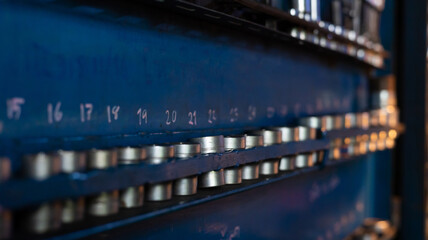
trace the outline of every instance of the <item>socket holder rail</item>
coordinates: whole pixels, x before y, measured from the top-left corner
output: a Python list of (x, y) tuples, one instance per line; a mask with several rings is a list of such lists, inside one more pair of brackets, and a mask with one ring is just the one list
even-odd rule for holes
[[(379, 44), (366, 41), (362, 42), (357, 41), (358, 35), (354, 39), (345, 34), (342, 29), (340, 34), (333, 29), (338, 28), (330, 23), (309, 21), (276, 8), (250, 0), (212, 1), (214, 4), (204, 6), (185, 0), (138, 0), (152, 5), (168, 8), (182, 13), (225, 25), (232, 27), (275, 38), (300, 45), (305, 45), (313, 49), (322, 50), (345, 57), (348, 57), (370, 67), (379, 68), (383, 68), (383, 59), (388, 57), (389, 53), (384, 50)], [(261, 23), (260, 19), (255, 20), (241, 16), (235, 16), (228, 12), (227, 9), (234, 9), (235, 6), (245, 9), (241, 12), (249, 12), (263, 16), (262, 18), (278, 21), (280, 24), (276, 27), (269, 27)], [(294, 36), (290, 31), (294, 28), (304, 29), (308, 36), (303, 39), (298, 36)], [(324, 45), (320, 43), (320, 36), (325, 37), (327, 43)], [(365, 54), (358, 54), (357, 50), (363, 50)], [(350, 51), (348, 46), (352, 46), (356, 51)], [(308, 37), (316, 32), (317, 37)], [(342, 47), (338, 47), (336, 43), (341, 43)], [(216, 4), (226, 4), (226, 6)], [(331, 44), (333, 40), (335, 43)]]
[[(92, 170), (80, 173), (64, 174), (60, 174), (41, 181), (30, 179), (13, 178), (0, 184), (0, 206), (13, 210), (54, 200), (84, 196), (112, 190), (123, 189), (127, 187), (173, 180), (206, 172), (263, 160), (271, 158), (277, 158), (282, 156), (323, 150), (328, 151), (330, 143), (332, 139), (349, 137), (374, 133), (382, 131), (388, 131), (396, 128), (384, 127), (374, 127), (369, 129), (353, 129), (335, 130), (327, 132), (323, 132), (320, 139), (286, 143), (243, 150), (239, 150), (217, 154), (201, 155), (191, 158), (183, 160), (179, 160), (173, 159), (166, 163), (157, 165), (152, 165), (141, 163), (135, 165), (121, 166), (104, 170)], [(328, 160), (325, 156), (322, 163), (313, 168), (322, 168)]]

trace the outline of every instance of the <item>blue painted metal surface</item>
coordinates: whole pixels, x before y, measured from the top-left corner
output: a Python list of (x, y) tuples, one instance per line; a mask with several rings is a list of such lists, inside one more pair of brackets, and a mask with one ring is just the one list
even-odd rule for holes
[[(88, 1), (84, 7), (72, 1), (53, 1), (0, 1), (0, 32), (8, 34), (0, 38), (0, 82), (3, 88), (0, 97), (0, 153), (12, 156), (15, 170), (19, 168), (19, 156), (24, 153), (60, 149), (82, 149), (177, 141), (213, 133), (230, 134), (261, 127), (293, 124), (298, 117), (314, 114), (339, 113), (368, 109), (368, 89), (366, 69), (338, 58), (326, 58), (321, 54), (281, 42), (256, 36), (154, 8), (126, 3), (108, 3), (104, 9), (97, 8)], [(101, 232), (145, 219), (150, 219), (108, 233), (112, 239), (122, 237), (141, 239), (175, 238), (181, 236), (188, 238), (219, 239), (238, 234), (243, 239), (283, 238), (300, 239), (340, 239), (356, 227), (366, 216), (372, 216), (384, 206), (374, 201), (375, 195), (369, 188), (377, 171), (369, 171), (374, 159), (363, 157), (357, 160), (314, 170), (295, 178), (289, 175), (238, 190), (232, 190), (193, 202), (148, 213), (138, 214), (70, 233), (61, 237), (72, 239)], [(78, 189), (74, 192), (60, 184), (70, 182), (69, 177), (57, 176), (44, 183), (14, 182), (20, 191), (31, 190), (33, 184), (57, 189), (60, 197), (94, 193), (90, 182), (85, 182), (90, 190)], [(48, 190), (33, 202), (22, 199), (19, 204), (28, 204), (52, 198)], [(107, 178), (116, 174), (134, 170), (120, 169), (100, 174), (88, 173)], [(212, 157), (213, 162), (219, 166), (226, 166), (231, 160), (225, 157)], [(129, 179), (123, 179), (110, 187), (124, 187)], [(390, 165), (388, 157), (379, 157), (374, 160)], [(188, 169), (170, 176), (171, 178), (190, 173)], [(317, 146), (309, 144), (302, 147), (314, 150)], [(325, 140), (316, 141), (325, 147)], [(251, 161), (243, 158), (239, 162)], [(185, 210), (172, 212), (190, 206)]]

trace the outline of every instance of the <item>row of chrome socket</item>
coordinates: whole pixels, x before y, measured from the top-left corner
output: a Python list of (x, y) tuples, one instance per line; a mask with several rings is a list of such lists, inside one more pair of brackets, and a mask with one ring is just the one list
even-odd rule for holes
[[(316, 128), (327, 130), (355, 127), (367, 128), (374, 123), (371, 118), (376, 119), (378, 112), (369, 113), (352, 113), (334, 116), (318, 116), (305, 118), (300, 121), (305, 126), (293, 127), (279, 127), (250, 132), (244, 135), (226, 136), (209, 136), (192, 139), (188, 142), (168, 145), (153, 145), (141, 147), (127, 147), (107, 150), (101, 149), (94, 149), (87, 152), (64, 151), (60, 150), (54, 153), (41, 153), (24, 156), (25, 176), (39, 180), (43, 180), (61, 171), (66, 173), (81, 172), (88, 168), (93, 169), (106, 169), (121, 164), (126, 165), (139, 163), (143, 161), (149, 164), (160, 164), (166, 162), (169, 158), (185, 159), (201, 154), (223, 153), (229, 151), (265, 146), (295, 141), (304, 141), (316, 138)], [(72, 223), (83, 219), (85, 211), (94, 216), (106, 216), (117, 213), (120, 207), (125, 208), (141, 207), (145, 201), (162, 201), (171, 199), (173, 194), (179, 196), (184, 196), (196, 194), (198, 188), (208, 188), (221, 186), (227, 184), (238, 184), (243, 181), (258, 179), (260, 175), (274, 175), (281, 171), (290, 171), (296, 168), (301, 168), (312, 166), (322, 160), (324, 151), (286, 156), (273, 159), (268, 159), (258, 162), (206, 172), (198, 176), (190, 176), (173, 181), (137, 186), (131, 186), (125, 189), (109, 192), (104, 192), (86, 198), (69, 199), (43, 204), (28, 211), (24, 219), (20, 219), (30, 232), (41, 233), (56, 229), (63, 223)], [(359, 155), (374, 151), (393, 147), (397, 133), (394, 129), (387, 132), (382, 131), (378, 133), (333, 140), (329, 151), (331, 159), (338, 159), (342, 157)], [(0, 227), (3, 233), (0, 238), (9, 237), (11, 221), (11, 211), (0, 210)], [(0, 166), (6, 161), (0, 160)]]
[[(239, 184), (243, 181), (258, 179), (260, 175), (268, 176), (278, 174), (280, 170), (285, 171), (312, 166), (320, 161), (322, 157), (322, 152), (310, 152), (289, 156), (284, 156), (280, 158), (268, 159), (258, 162), (208, 172), (171, 181), (129, 187), (121, 190), (100, 193), (94, 196), (71, 199), (61, 200), (43, 204), (26, 212), (24, 219), (19, 219), (30, 232), (41, 233), (56, 229), (63, 223), (72, 223), (83, 219), (85, 211), (91, 216), (105, 216), (116, 214), (120, 208), (130, 208), (143, 206), (144, 201), (163, 201), (171, 199), (173, 195), (184, 196), (196, 194), (198, 188), (209, 188), (232, 184)], [(87, 168), (100, 170), (123, 165), (137, 164), (143, 162), (150, 164), (159, 164), (167, 162), (171, 158), (182, 160), (201, 154), (211, 154), (222, 153), (242, 149), (248, 149), (295, 141), (301, 141), (316, 139), (316, 129), (302, 126), (297, 127), (282, 127), (266, 129), (250, 132), (244, 135), (224, 136), (208, 136), (192, 139), (188, 142), (184, 142), (173, 144), (152, 145), (140, 147), (126, 147), (106, 150), (102, 149), (94, 149), (87, 152), (65, 151), (61, 150), (53, 153), (40, 153), (24, 156), (23, 161), (25, 176), (38, 180), (43, 180), (61, 171), (66, 173), (81, 172)], [(10, 214), (10, 211), (3, 211), (2, 214)]]

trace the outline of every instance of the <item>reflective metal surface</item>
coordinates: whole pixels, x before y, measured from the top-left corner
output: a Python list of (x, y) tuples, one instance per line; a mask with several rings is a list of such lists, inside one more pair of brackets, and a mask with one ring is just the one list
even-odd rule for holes
[(115, 190), (117, 191), (107, 192), (103, 192), (95, 196), (89, 197), (88, 204), (89, 209), (88, 210), (91, 215), (99, 217), (115, 214), (119, 211), (119, 191)]
[(193, 177), (188, 177), (179, 179), (175, 181), (174, 182), (174, 195), (183, 196), (192, 195), (197, 193), (198, 179), (198, 177), (196, 176), (191, 176)]
[(285, 156), (281, 157), (279, 165), (279, 170), (282, 171), (291, 171), (295, 169), (295, 165), (296, 157), (295, 155), (291, 155), (289, 156)]
[(298, 141), (299, 137), (299, 129), (294, 127), (278, 127), (274, 128), (271, 128), (274, 130), (281, 131), (282, 138), (282, 142), (284, 143), (289, 142)]
[(262, 135), (254, 134), (245, 134), (246, 144), (246, 149), (254, 148), (255, 147), (259, 147), (264, 145), (263, 137)]
[(117, 156), (117, 151), (114, 149), (93, 149), (88, 152), (89, 169), (106, 169), (112, 167), (116, 167), (118, 163)]
[(297, 155), (295, 161), (295, 167), (298, 168), (303, 168), (311, 166), (312, 162), (312, 155), (309, 153), (302, 153)]
[(270, 159), (264, 160), (260, 162), (260, 170), (259, 174), (262, 175), (273, 175), (278, 174), (279, 170), (279, 163), (280, 159), (276, 158), (274, 159)]
[(65, 173), (81, 172), (86, 170), (87, 164), (87, 156), (85, 152), (59, 150), (57, 153), (61, 162), (61, 171)]
[(181, 142), (173, 145), (174, 151), (174, 157), (179, 158), (187, 158), (192, 157), (201, 153), (201, 146), (199, 143), (185, 142)]
[(172, 198), (172, 182), (165, 182), (161, 183), (147, 184), (146, 196), (146, 200), (149, 201), (163, 201), (168, 200)]
[(280, 144), (282, 141), (282, 135), (281, 131), (275, 130), (261, 129), (263, 130), (257, 130), (250, 132), (253, 134), (260, 135), (264, 136), (263, 137), (264, 146), (267, 146), (276, 144)]
[(245, 180), (251, 180), (258, 179), (259, 177), (259, 163), (249, 163), (251, 164), (246, 164), (242, 166), (242, 179)]
[(73, 199), (68, 199), (63, 201), (62, 211), (61, 216), (62, 223), (66, 224), (71, 223), (82, 220), (84, 216), (85, 212), (85, 201), (84, 197), (79, 197), (81, 198)]
[(224, 136), (220, 135), (216, 136), (208, 136), (197, 138), (190, 139), (190, 141), (200, 143), (201, 147), (201, 153), (205, 154), (216, 153), (220, 153), (225, 151), (224, 144)]
[(128, 164), (136, 164), (145, 159), (147, 155), (146, 153), (146, 149), (141, 147), (123, 147), (117, 149), (118, 161), (119, 164), (127, 165)]
[(230, 151), (240, 149), (245, 149), (246, 147), (246, 137), (243, 135), (231, 135), (233, 136), (228, 136), (224, 137), (224, 145), (225, 151)]
[(224, 178), (225, 184), (238, 184), (242, 183), (242, 168), (240, 167), (231, 167), (229, 168), (225, 168), (224, 171)]
[(61, 166), (60, 160), (57, 155), (53, 154), (38, 153), (36, 154), (28, 155), (24, 156), (23, 163), (24, 176), (28, 177), (33, 178), (37, 180), (42, 180), (47, 178), (60, 172)]
[(298, 126), (298, 140), (300, 141), (311, 140), (316, 139), (316, 130), (317, 129), (308, 127), (302, 126)]
[(26, 213), (25, 218), (23, 223), (27, 230), (33, 233), (41, 234), (53, 230), (58, 229), (61, 225), (61, 214), (62, 208), (60, 202), (55, 202), (53, 203), (45, 203), (30, 210)]
[(174, 156), (174, 147), (170, 145), (164, 144), (155, 144), (147, 146), (143, 147), (145, 148), (147, 156), (145, 162), (149, 164), (159, 164), (167, 162), (169, 158), (175, 157)]
[(198, 186), (201, 188), (208, 188), (221, 186), (225, 184), (224, 177), (224, 171), (222, 168), (221, 170), (211, 171), (203, 174), (199, 176), (198, 181)]
[(131, 208), (143, 206), (144, 200), (144, 186), (136, 186), (134, 187), (129, 187), (120, 191), (120, 206), (124, 208)]

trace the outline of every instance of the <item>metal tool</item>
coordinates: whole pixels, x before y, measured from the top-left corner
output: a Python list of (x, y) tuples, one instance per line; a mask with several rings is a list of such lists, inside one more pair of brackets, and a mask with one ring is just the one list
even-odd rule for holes
[(49, 177), (59, 173), (61, 168), (61, 164), (58, 155), (54, 154), (39, 153), (35, 154), (29, 155), (24, 156), (23, 163), (24, 176), (32, 178), (38, 180), (43, 180)]
[[(166, 163), (170, 158), (174, 157), (174, 147), (171, 145), (151, 145), (145, 147), (147, 155), (147, 159), (145, 161), (149, 164), (155, 165), (158, 164)], [(169, 182), (165, 182), (150, 184), (148, 184), (146, 190), (146, 200), (151, 201), (163, 201), (168, 200), (172, 198), (172, 181), (167, 181)]]
[(302, 126), (298, 126), (298, 140), (301, 141), (312, 140), (316, 139), (316, 129), (314, 128)]
[(61, 226), (61, 219), (62, 207), (60, 202), (54, 202), (52, 203), (45, 203), (30, 210), (25, 215), (23, 224), (27, 230), (33, 233), (40, 234), (57, 229)]
[(9, 179), (11, 175), (11, 163), (9, 158), (7, 157), (0, 157), (0, 182), (4, 181)]
[(312, 154), (310, 153), (300, 153), (302, 154), (297, 154), (295, 161), (295, 167), (298, 168), (303, 168), (312, 166)]
[(169, 182), (165, 182), (150, 184), (147, 187), (146, 200), (149, 201), (163, 201), (168, 200), (172, 198), (172, 181), (167, 181)]
[(264, 146), (268, 146), (276, 144), (280, 144), (282, 141), (282, 132), (278, 130), (274, 130), (262, 129), (260, 130), (256, 130), (251, 132), (251, 134), (254, 134), (263, 136), (263, 138)]
[(61, 162), (61, 171), (65, 173), (81, 172), (86, 170), (87, 164), (87, 156), (85, 152), (71, 151), (59, 150), (57, 153)]
[(355, 113), (347, 113), (343, 115), (343, 124), (345, 128), (355, 128), (357, 125), (357, 117)]
[(311, 153), (312, 157), (312, 164), (308, 164), (311, 166), (313, 166), (322, 162), (324, 155), (324, 151), (315, 151)]
[(90, 149), (88, 153), (89, 168), (92, 169), (100, 169), (98, 170), (106, 169), (112, 167), (116, 167), (118, 163), (117, 158), (117, 153), (116, 149)]
[[(219, 135), (217, 136), (208, 136), (197, 138), (190, 139), (193, 142), (198, 142), (201, 146), (201, 153), (204, 154), (222, 153), (225, 151), (224, 140), (224, 135)], [(199, 187), (204, 188), (217, 187), (225, 184), (224, 177), (224, 169), (219, 169), (221, 170), (210, 171), (206, 173), (201, 174), (198, 179), (198, 183)]]
[[(191, 176), (183, 178), (174, 181), (174, 194), (179, 196), (183, 196), (192, 195), (197, 193), (198, 177), (196, 176)], [(199, 143), (185, 142), (181, 142), (173, 145), (175, 154), (175, 157), (181, 160), (195, 156), (201, 153), (201, 147)]]
[(306, 15), (310, 16), (311, 10), (311, 0), (293, 0), (292, 4), (293, 8), (296, 12), (299, 17), (304, 18), (305, 14)]
[(370, 126), (370, 114), (367, 112), (361, 112), (356, 114), (357, 122), (357, 127), (364, 129), (368, 129)]
[(12, 234), (12, 212), (8, 210), (0, 208), (0, 239), (7, 239), (11, 238)]
[(123, 147), (117, 149), (118, 161), (119, 164), (123, 165), (136, 164), (140, 162), (142, 160), (146, 159), (147, 155), (146, 153), (146, 149), (142, 147)]
[(84, 216), (85, 210), (85, 201), (84, 197), (79, 197), (81, 198), (73, 199), (68, 199), (63, 201), (62, 208), (61, 218), (62, 222), (66, 224), (71, 223), (82, 220)]
[(296, 157), (296, 155), (287, 155), (289, 156), (285, 156), (281, 157), (279, 165), (279, 170), (282, 171), (291, 171), (295, 169)]
[[(225, 149), (227, 151), (231, 151), (236, 150), (245, 149), (246, 145), (246, 139), (244, 135), (234, 135), (232, 136), (228, 136), (224, 137)], [(242, 181), (242, 169), (239, 165), (234, 167), (226, 168), (224, 170), (225, 184), (240, 184)]]
[(271, 159), (267, 159), (260, 162), (260, 170), (259, 174), (262, 175), (273, 175), (278, 174), (279, 170), (279, 163), (280, 159), (278, 158), (275, 158)]
[(282, 143), (297, 141), (299, 140), (299, 129), (295, 127), (287, 127), (283, 126), (285, 127), (276, 127), (271, 129), (273, 130), (280, 131), (282, 136)]
[[(243, 165), (242, 168), (242, 179), (245, 180), (251, 180), (258, 179), (259, 177), (259, 164), (260, 163), (256, 162), (255, 163), (251, 163)], [(259, 135), (255, 135), (247, 134), (245, 135), (246, 143), (246, 149), (249, 149), (257, 147), (262, 147), (264, 144), (263, 140), (263, 136)]]
[(124, 189), (120, 191), (120, 206), (124, 208), (130, 208), (139, 207), (143, 206), (144, 200), (144, 186), (132, 186), (134, 187), (129, 187)]
[(196, 138), (191, 139), (190, 141), (199, 143), (201, 146), (201, 152), (202, 154), (221, 153), (225, 151), (224, 144), (224, 137), (223, 135), (220, 135), (216, 136), (208, 136)]
[(263, 136), (262, 135), (254, 134), (245, 134), (246, 144), (246, 149), (250, 149), (252, 148), (264, 146)]
[(103, 192), (95, 196), (90, 197), (88, 202), (89, 210), (89, 214), (93, 215), (94, 216), (100, 217), (112, 215), (118, 213), (119, 209), (119, 191), (115, 190), (116, 191), (108, 192)]

